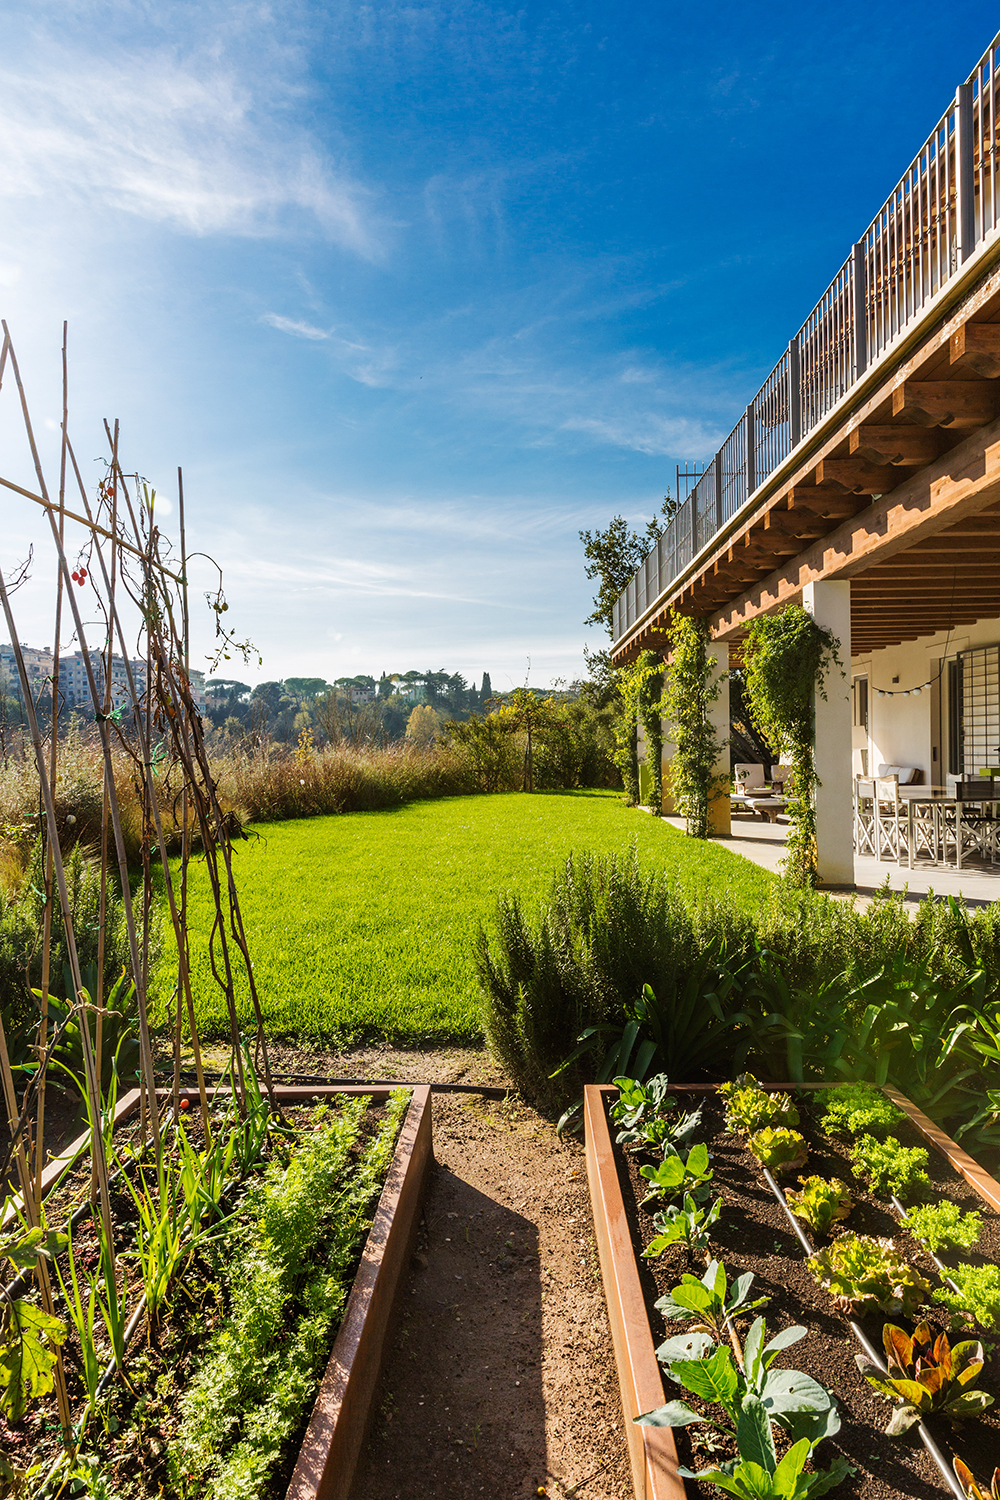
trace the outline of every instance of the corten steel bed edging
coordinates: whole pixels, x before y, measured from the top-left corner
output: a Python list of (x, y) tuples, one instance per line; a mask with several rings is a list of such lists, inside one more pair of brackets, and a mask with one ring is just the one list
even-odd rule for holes
[[(395, 1305), (415, 1239), (423, 1193), (432, 1159), (432, 1108), (430, 1084), (411, 1085), (413, 1093), (355, 1279), (286, 1494), (286, 1500), (348, 1500), (368, 1428), (373, 1398), (380, 1375)], [(275, 1095), (301, 1097), (343, 1093), (380, 1095), (377, 1089), (275, 1089)]]
[[(677, 1471), (677, 1452), (672, 1430), (637, 1427), (632, 1418), (664, 1403), (665, 1396), (628, 1227), (604, 1100), (618, 1092), (614, 1084), (585, 1086), (584, 1112), (587, 1167), (596, 1237), (618, 1375), (636, 1500), (680, 1500), (689, 1493)], [(1000, 1213), (1000, 1184), (900, 1091), (886, 1085), (881, 1091), (904, 1112), (921, 1135), (994, 1210)], [(839, 1086), (833, 1083), (762, 1082), (767, 1090), (826, 1089)], [(677, 1093), (717, 1093), (717, 1084), (670, 1084)]]
[(597, 1246), (619, 1381), (635, 1500), (683, 1500), (687, 1493), (683, 1479), (677, 1474), (678, 1458), (672, 1428), (637, 1427), (632, 1418), (662, 1405), (665, 1397), (631, 1241), (604, 1104), (604, 1094), (616, 1091), (613, 1086), (586, 1085), (584, 1092), (586, 1161)]

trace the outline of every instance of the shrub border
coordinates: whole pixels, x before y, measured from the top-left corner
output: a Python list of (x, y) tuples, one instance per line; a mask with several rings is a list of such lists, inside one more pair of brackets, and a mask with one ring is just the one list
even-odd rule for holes
[[(672, 1428), (636, 1427), (633, 1418), (664, 1403), (664, 1390), (642, 1292), (605, 1108), (605, 1097), (618, 1093), (614, 1085), (591, 1085), (584, 1086), (586, 1163), (599, 1259), (619, 1382), (635, 1500), (684, 1500), (690, 1493), (677, 1472), (678, 1458)], [(968, 1154), (898, 1090), (887, 1086), (882, 1092), (903, 1110), (923, 1138), (974, 1188), (989, 1206), (1000, 1212), (1000, 1183), (988, 1174)], [(704, 1094), (716, 1092), (715, 1084), (687, 1085), (672, 1085), (673, 1091)], [(766, 1086), (773, 1089), (829, 1088), (837, 1085), (774, 1083)]]

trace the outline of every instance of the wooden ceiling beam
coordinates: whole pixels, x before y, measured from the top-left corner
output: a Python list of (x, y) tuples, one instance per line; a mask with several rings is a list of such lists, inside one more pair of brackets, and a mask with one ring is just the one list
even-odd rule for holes
[(997, 393), (993, 380), (952, 380), (948, 381), (905, 381), (892, 392), (892, 416), (919, 426), (940, 426), (948, 428), (974, 428), (992, 420), (996, 414)]
[(985, 378), (995, 378), (1000, 376), (1000, 324), (968, 322), (954, 332), (949, 341), (949, 361), (951, 368), (977, 374)]
[(842, 489), (796, 486), (787, 492), (788, 511), (793, 514), (802, 512), (839, 521), (856, 515), (866, 504), (864, 498), (845, 493)]
[(918, 427), (900, 423), (895, 425), (862, 424), (851, 431), (848, 440), (850, 453), (875, 465), (913, 465), (918, 467), (939, 457), (948, 441), (940, 429)]
[(881, 495), (892, 491), (905, 477), (897, 466), (874, 464), (861, 457), (823, 459), (817, 464), (815, 472), (817, 485), (840, 485), (844, 490), (854, 494)]

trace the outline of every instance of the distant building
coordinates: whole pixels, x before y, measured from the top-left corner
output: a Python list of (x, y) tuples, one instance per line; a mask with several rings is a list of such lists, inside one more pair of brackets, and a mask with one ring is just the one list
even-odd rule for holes
[[(32, 648), (21, 642), (21, 651), (35, 702), (50, 685), (52, 674), (52, 650)], [(13, 646), (8, 643), (0, 643), (0, 693), (19, 702), (23, 701), (20, 680)]]
[[(87, 658), (81, 651), (59, 658), (59, 687), (63, 707), (93, 709), (93, 702), (88, 679)], [(111, 665), (111, 701), (113, 709), (131, 702), (127, 666), (124, 658), (114, 654)], [(94, 649), (87, 653), (99, 698), (103, 700), (105, 693), (105, 658), (101, 651)], [(129, 661), (136, 697), (141, 701), (146, 691), (146, 663), (139, 659)]]

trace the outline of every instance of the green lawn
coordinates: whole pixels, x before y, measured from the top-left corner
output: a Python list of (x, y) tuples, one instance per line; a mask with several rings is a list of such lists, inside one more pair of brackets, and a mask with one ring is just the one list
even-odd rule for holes
[[(673, 870), (690, 889), (743, 890), (748, 904), (758, 900), (774, 877), (722, 847), (688, 840), (669, 825), (623, 807), (616, 792), (580, 791), (534, 795), (510, 794), (420, 802), (395, 809), (261, 825), (260, 839), (239, 845), (236, 867), (243, 912), (269, 1034), (332, 1042), (373, 1035), (401, 1045), (480, 1037), (477, 986), (471, 940), (480, 921), (490, 921), (499, 892), (513, 889), (532, 907), (543, 899), (559, 863), (571, 852), (623, 852), (636, 843), (642, 864)], [(193, 864), (191, 883), (192, 975), (205, 1034), (228, 1032), (224, 1003), (210, 976), (206, 946), (210, 911), (203, 868)]]

